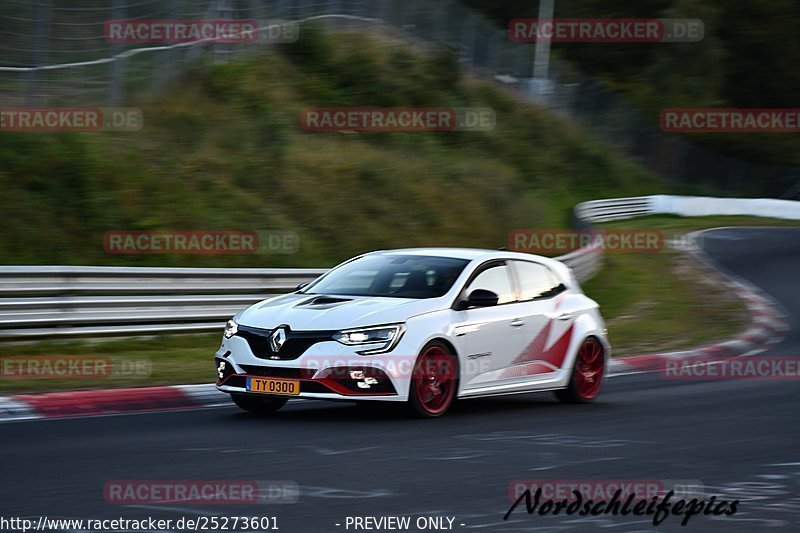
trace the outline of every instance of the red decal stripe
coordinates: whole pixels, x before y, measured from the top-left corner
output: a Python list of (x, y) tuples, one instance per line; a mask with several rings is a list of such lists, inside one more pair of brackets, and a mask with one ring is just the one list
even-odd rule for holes
[(504, 370), (500, 378), (511, 378), (547, 373), (555, 371), (547, 363), (561, 369), (571, 341), (574, 325), (570, 326), (559, 339), (549, 349), (544, 349), (552, 327), (552, 321), (548, 321), (544, 328), (513, 362), (511, 367)]

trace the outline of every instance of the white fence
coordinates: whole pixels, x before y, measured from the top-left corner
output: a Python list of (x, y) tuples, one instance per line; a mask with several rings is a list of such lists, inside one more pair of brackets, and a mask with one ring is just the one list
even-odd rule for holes
[(741, 215), (796, 220), (800, 220), (800, 202), (776, 199), (751, 199), (656, 195), (650, 196), (590, 201), (579, 204), (575, 209), (576, 217), (584, 222), (597, 223), (657, 214), (689, 217), (723, 215)]

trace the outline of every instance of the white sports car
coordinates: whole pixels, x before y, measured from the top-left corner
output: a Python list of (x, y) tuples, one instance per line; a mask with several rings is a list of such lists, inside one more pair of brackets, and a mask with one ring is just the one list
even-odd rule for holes
[(441, 416), (456, 399), (552, 390), (563, 401), (580, 402), (595, 399), (601, 388), (611, 350), (597, 302), (584, 295), (568, 267), (555, 259), (504, 251), (423, 248), (372, 252), (350, 259), (293, 293), (264, 300), (235, 315), (226, 326), (220, 349), (215, 353), (218, 389), (229, 394), (238, 406), (252, 412), (274, 412), (293, 397), (338, 400), (407, 402), (413, 413), (426, 418)]

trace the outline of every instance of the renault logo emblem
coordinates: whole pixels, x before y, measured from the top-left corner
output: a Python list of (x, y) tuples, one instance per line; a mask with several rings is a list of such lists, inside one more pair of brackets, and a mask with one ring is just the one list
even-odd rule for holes
[(285, 327), (280, 327), (272, 332), (269, 338), (271, 348), (273, 352), (277, 353), (281, 348), (287, 339), (287, 335)]

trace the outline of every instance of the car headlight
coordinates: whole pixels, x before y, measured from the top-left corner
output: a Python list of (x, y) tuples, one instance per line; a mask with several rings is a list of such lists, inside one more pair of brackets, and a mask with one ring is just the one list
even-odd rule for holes
[(224, 338), (230, 338), (235, 335), (238, 331), (238, 324), (232, 319), (227, 321), (224, 332)]
[(346, 345), (351, 346), (380, 344), (380, 346), (363, 351), (359, 351), (358, 354), (367, 355), (388, 352), (394, 348), (402, 336), (406, 328), (405, 324), (395, 324), (391, 325), (352, 329), (340, 331), (333, 335), (334, 340)]

